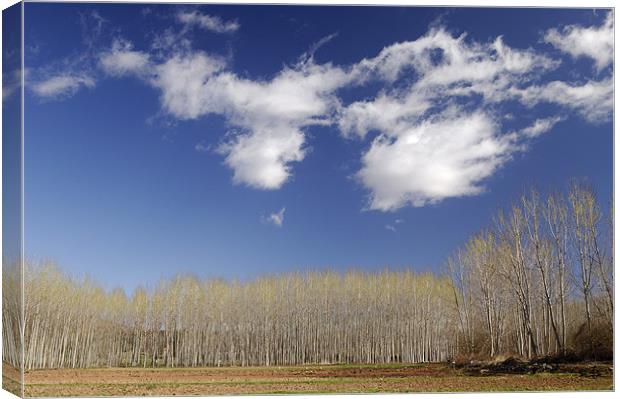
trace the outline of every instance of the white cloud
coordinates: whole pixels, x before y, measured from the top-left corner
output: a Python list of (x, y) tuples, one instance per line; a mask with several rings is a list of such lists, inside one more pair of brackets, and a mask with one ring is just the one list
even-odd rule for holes
[(191, 40), (186, 37), (185, 29), (178, 31), (171, 26), (160, 33), (156, 33), (150, 47), (157, 53), (162, 54), (171, 50), (179, 52), (181, 50), (187, 52), (191, 50)]
[(132, 44), (128, 41), (117, 39), (114, 42), (110, 50), (100, 54), (99, 59), (100, 65), (107, 74), (114, 76), (121, 76), (131, 74), (141, 75), (147, 72), (149, 68), (150, 58), (149, 54), (139, 51), (132, 50)]
[(211, 56), (203, 52), (198, 51), (187, 55), (176, 54), (164, 62), (153, 67), (153, 76), (150, 81), (152, 85), (161, 90), (161, 100), (162, 106), (167, 112), (180, 119), (194, 119), (212, 112), (218, 112), (222, 109), (218, 102), (217, 93), (211, 93), (206, 86), (210, 77), (225, 67), (225, 63), (221, 58)]
[(243, 133), (235, 136), (219, 148), (226, 156), (226, 164), (234, 170), (234, 181), (263, 189), (275, 189), (281, 187), (290, 177), (291, 163), (303, 160), (305, 153), (303, 146), (305, 142), (304, 127), (329, 123), (330, 114), (340, 104), (332, 92), (346, 82), (347, 76), (342, 70), (326, 66), (311, 65), (298, 66), (296, 69), (286, 69), (269, 82), (255, 82), (239, 78), (230, 74), (221, 74), (208, 85), (211, 93), (219, 93), (219, 101), (227, 106), (223, 112), (227, 115), (229, 123), (242, 129)]
[(396, 226), (390, 225), (392, 224), (389, 224), (385, 225), (385, 227), (388, 231), (389, 230), (393, 232), (396, 232), (397, 231), (395, 227)]
[(381, 91), (374, 99), (354, 102), (340, 111), (339, 126), (345, 137), (353, 133), (362, 138), (370, 131), (375, 130), (389, 135), (393, 131), (398, 131), (419, 122), (430, 112), (440, 112), (448, 103), (480, 96), (484, 103), (494, 103), (505, 100), (507, 89), (517, 84), (529, 81), (541, 73), (556, 67), (558, 63), (545, 56), (536, 54), (531, 50), (510, 49), (500, 37), (489, 43), (466, 42), (465, 35), (454, 37), (441, 28), (436, 28), (415, 41), (394, 44), (383, 49), (377, 57), (363, 60), (351, 68), (355, 78), (362, 82), (372, 79), (384, 80), (390, 84), (400, 78), (412, 80), (406, 87)]
[(348, 82), (350, 77), (344, 70), (328, 65), (315, 65), (312, 55), (304, 54), (298, 64), (284, 69), (270, 80), (253, 80), (240, 77), (229, 71), (226, 61), (221, 57), (185, 48), (169, 55), (158, 62), (152, 60), (144, 53), (133, 50), (131, 43), (124, 41), (115, 41), (111, 50), (101, 54), (100, 63), (107, 72), (113, 75), (134, 73), (159, 90), (162, 109), (176, 118), (184, 120), (195, 119), (211, 114), (223, 115), (232, 129), (217, 150), (226, 157), (225, 164), (233, 169), (233, 182), (261, 189), (278, 189), (289, 179), (293, 162), (301, 161), (305, 155), (304, 145), (305, 141), (304, 127), (331, 123), (331, 114), (340, 106), (334, 91)]
[(521, 130), (521, 133), (528, 137), (532, 138), (537, 137), (544, 133), (548, 132), (550, 130), (559, 122), (564, 120), (565, 118), (558, 116), (543, 118), (535, 120), (533, 124)]
[(287, 181), (291, 172), (291, 163), (301, 161), (305, 155), (305, 136), (302, 130), (306, 126), (329, 123), (329, 113), (338, 107), (338, 101), (332, 91), (346, 83), (348, 76), (343, 70), (327, 65), (315, 65), (311, 60), (283, 70), (272, 79), (264, 81), (242, 78), (225, 70), (226, 64), (222, 59), (199, 52), (177, 55), (154, 68), (154, 76), (150, 82), (161, 90), (161, 105), (167, 112), (180, 119), (194, 119), (211, 113), (225, 116), (234, 133), (218, 149), (226, 157), (225, 164), (234, 170), (233, 182), (261, 189), (277, 189)]
[[(363, 60), (352, 68), (355, 78), (362, 83), (375, 79), (382, 80), (389, 84), (373, 99), (354, 102), (340, 110), (338, 123), (343, 135), (364, 138), (370, 131), (378, 134), (362, 157), (362, 167), (355, 176), (369, 191), (368, 209), (391, 211), (407, 205), (422, 206), (449, 198), (476, 195), (484, 190), (484, 182), (517, 151), (523, 148), (521, 143), (527, 135), (502, 134), (500, 125), (490, 106), (506, 100), (508, 89), (520, 85), (526, 85), (543, 73), (557, 67), (557, 62), (530, 49), (522, 50), (508, 47), (500, 37), (489, 43), (467, 41), (465, 34), (455, 38), (442, 28), (435, 28), (417, 40), (388, 46), (381, 51), (377, 57)], [(391, 88), (390, 84), (397, 81), (409, 83)]]
[(595, 66), (597, 70), (601, 70), (613, 62), (614, 50), (614, 29), (613, 12), (609, 11), (605, 20), (601, 26), (584, 27), (577, 25), (570, 25), (560, 29), (550, 29), (545, 33), (544, 40), (565, 53), (570, 54), (573, 58), (588, 57), (594, 60)]
[(468, 83), (493, 80), (502, 74), (521, 75), (555, 68), (558, 63), (543, 55), (537, 54), (532, 50), (522, 50), (512, 49), (505, 45), (501, 36), (490, 43), (467, 42), (465, 34), (455, 38), (443, 28), (433, 28), (425, 35), (416, 40), (394, 44), (385, 48), (374, 58), (361, 60), (353, 69), (358, 79), (365, 80), (376, 77), (392, 83), (412, 70), (418, 75), (417, 87), (444, 86), (457, 83)]
[(177, 13), (177, 20), (179, 21), (187, 26), (196, 26), (217, 33), (231, 33), (235, 32), (240, 28), (240, 24), (236, 21), (223, 21), (220, 17), (203, 14), (197, 11), (185, 11)]
[[(103, 38), (108, 36), (111, 31), (110, 23), (95, 9), (89, 12), (79, 13), (79, 21), (81, 28), (81, 39), (83, 47), (57, 60), (43, 63), (37, 63), (37, 57), (30, 57), (36, 64), (27, 66), (28, 73), (26, 77), (25, 88), (31, 93), (44, 100), (61, 100), (71, 97), (84, 88), (94, 88), (99, 77), (97, 67), (99, 47)], [(29, 45), (35, 48), (40, 47), (37, 43)]]
[(33, 83), (30, 88), (36, 95), (42, 98), (49, 99), (62, 98), (70, 96), (74, 94), (83, 87), (91, 88), (95, 87), (95, 80), (91, 77), (85, 74), (62, 74), (60, 75), (54, 76), (38, 82)]
[(511, 92), (525, 104), (531, 107), (543, 102), (556, 104), (568, 109), (572, 109), (579, 113), (584, 119), (592, 123), (600, 123), (610, 120), (613, 110), (613, 78), (609, 77), (598, 81), (587, 81), (587, 83), (574, 85), (560, 81), (554, 81), (541, 86), (533, 85), (523, 89), (511, 89)]
[(354, 134), (360, 138), (364, 138), (368, 132), (375, 130), (386, 132), (398, 129), (397, 125), (404, 123), (409, 119), (419, 119), (432, 105), (431, 100), (412, 92), (401, 98), (398, 93), (389, 95), (385, 93), (379, 94), (375, 99), (371, 100), (354, 102), (340, 111), (338, 123), (342, 134), (348, 137)]
[(516, 149), (513, 136), (498, 134), (498, 128), (493, 120), (483, 112), (467, 113), (452, 112), (450, 116), (440, 116), (406, 128), (390, 135), (383, 134), (374, 139), (369, 150), (362, 157), (363, 166), (356, 176), (371, 192), (368, 205), (369, 209), (385, 211), (392, 211), (408, 204), (419, 207), (448, 198), (479, 194), (483, 189), (482, 182), (496, 171), (510, 156)]
[(305, 139), (303, 133), (288, 126), (278, 127), (274, 126), (267, 130), (254, 130), (249, 133), (239, 135), (230, 141), (220, 146), (220, 152), (226, 155), (225, 164), (234, 170), (233, 182), (237, 184), (246, 184), (254, 188), (265, 189), (278, 189), (289, 179), (291, 167), (289, 163), (303, 160), (305, 153), (303, 146)]
[(283, 207), (277, 212), (271, 213), (270, 215), (263, 219), (266, 222), (278, 227), (282, 227), (284, 221), (285, 207)]

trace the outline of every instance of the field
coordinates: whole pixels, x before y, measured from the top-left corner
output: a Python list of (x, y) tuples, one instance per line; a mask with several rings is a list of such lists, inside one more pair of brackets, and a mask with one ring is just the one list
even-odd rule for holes
[(613, 386), (612, 374), (596, 375), (584, 373), (582, 369), (573, 366), (568, 373), (563, 371), (550, 373), (473, 375), (445, 364), (399, 364), (395, 365), (348, 365), (273, 367), (168, 368), (120, 368), (40, 370), (26, 372), (25, 396), (122, 396), (161, 395), (167, 396), (253, 394), (322, 393), (431, 392), (482, 391), (528, 391), (611, 390)]

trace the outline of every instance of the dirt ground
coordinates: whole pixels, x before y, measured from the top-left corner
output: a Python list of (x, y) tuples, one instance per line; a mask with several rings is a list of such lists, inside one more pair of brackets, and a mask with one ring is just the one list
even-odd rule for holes
[(2, 389), (10, 392), (16, 395), (21, 396), (21, 374), (19, 370), (6, 363), (2, 363)]
[(41, 370), (25, 372), (25, 395), (31, 397), (54, 396), (134, 396), (151, 395), (170, 396), (294, 393), (362, 393), (423, 392), (490, 391), (532, 391), (611, 390), (613, 386), (612, 375), (584, 375), (577, 372), (562, 372), (526, 374), (469, 375), (446, 364), (425, 364), (421, 365), (352, 365), (273, 367), (245, 367), (150, 369), (128, 368)]

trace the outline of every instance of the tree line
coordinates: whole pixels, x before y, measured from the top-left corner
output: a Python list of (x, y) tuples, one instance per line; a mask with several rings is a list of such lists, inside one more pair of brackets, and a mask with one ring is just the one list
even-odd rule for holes
[(19, 267), (5, 267), (3, 279), (3, 360), (18, 367), (22, 362), (19, 331), (23, 328), (24, 339), (23, 368), (76, 368), (102, 366), (237, 366), (339, 363), (439, 362), (462, 356), (490, 357), (512, 353), (527, 358), (576, 352), (590, 356), (610, 356), (613, 338), (613, 296), (612, 211), (605, 217), (591, 190), (575, 183), (566, 195), (551, 195), (543, 200), (534, 190), (507, 211), (499, 213), (491, 227), (472, 237), (467, 244), (448, 260), (444, 273), (419, 273), (412, 270), (365, 272), (353, 270), (343, 273), (328, 271), (290, 273), (263, 277), (246, 282), (178, 276), (161, 282), (153, 289), (137, 288), (128, 296), (123, 289), (107, 291), (91, 280), (72, 278), (50, 262), (27, 265), (24, 271), (24, 312), (21, 316), (21, 272)]
[[(193, 277), (181, 276), (162, 282), (153, 290), (137, 289), (129, 297), (120, 289), (107, 292), (88, 280), (73, 280), (51, 264), (43, 264), (26, 272), (25, 321), (25, 369), (107, 366), (168, 366), (278, 365), (312, 363), (372, 363), (441, 361), (456, 353), (453, 307), (449, 279), (429, 274), (417, 274), (409, 270), (368, 273), (353, 271), (343, 274), (329, 271), (285, 274), (244, 283), (215, 280), (202, 281)], [(12, 362), (15, 358), (5, 353), (5, 360)]]

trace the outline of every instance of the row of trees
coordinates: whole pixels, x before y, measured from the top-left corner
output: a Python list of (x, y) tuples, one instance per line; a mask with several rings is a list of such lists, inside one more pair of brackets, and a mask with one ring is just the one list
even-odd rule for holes
[(448, 272), (451, 277), (459, 330), (463, 344), (461, 352), (493, 356), (503, 353), (513, 353), (529, 358), (544, 355), (573, 353), (593, 357), (611, 357), (613, 346), (614, 272), (613, 267), (613, 206), (605, 216), (592, 190), (583, 184), (573, 183), (567, 193), (553, 194), (543, 198), (533, 190), (506, 212), (500, 212), (490, 228), (472, 237), (467, 244), (448, 260)]
[[(161, 283), (153, 290), (136, 289), (129, 298), (121, 289), (107, 293), (87, 280), (75, 281), (50, 264), (27, 268), (25, 280), (25, 369), (104, 366), (166, 366), (275, 365), (309, 363), (374, 363), (442, 361), (455, 355), (457, 349), (454, 308), (449, 279), (431, 274), (419, 274), (409, 271), (366, 273), (354, 271), (343, 274), (328, 271), (289, 274), (262, 278), (246, 283), (215, 280), (201, 281), (195, 278), (182, 276)], [(14, 362), (17, 357), (5, 354), (5, 361)]]
[(22, 361), (19, 342), (22, 327), (25, 341), (23, 359), (25, 369), (106, 366), (165, 366), (276, 365), (314, 363), (370, 363), (446, 361), (458, 355), (489, 356), (516, 354), (526, 357), (573, 352), (596, 356), (609, 355), (612, 347), (613, 311), (612, 216), (605, 218), (591, 190), (574, 184), (568, 193), (542, 198), (534, 191), (505, 213), (500, 213), (491, 228), (476, 235), (447, 262), (446, 274), (420, 274), (409, 270), (366, 273), (361, 271), (291, 273), (242, 283), (179, 276), (150, 290), (138, 288), (129, 296), (119, 289), (108, 292), (90, 280), (70, 278), (51, 263), (26, 266), (23, 278), (25, 292), (22, 316), (20, 297), (22, 277), (19, 267), (6, 268), (3, 279), (3, 360), (19, 367)]

